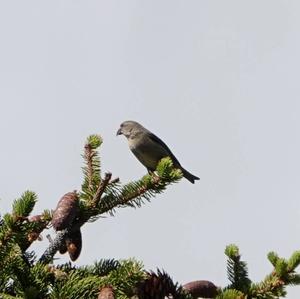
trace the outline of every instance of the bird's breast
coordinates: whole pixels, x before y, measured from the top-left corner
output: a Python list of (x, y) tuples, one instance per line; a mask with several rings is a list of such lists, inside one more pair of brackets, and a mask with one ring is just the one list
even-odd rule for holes
[(151, 170), (155, 170), (159, 161), (162, 157), (164, 155), (158, 151), (156, 146), (150, 141), (146, 139), (142, 139), (137, 141), (135, 140), (131, 141), (131, 143), (129, 139), (129, 146), (131, 150), (133, 153), (142, 164), (147, 168)]

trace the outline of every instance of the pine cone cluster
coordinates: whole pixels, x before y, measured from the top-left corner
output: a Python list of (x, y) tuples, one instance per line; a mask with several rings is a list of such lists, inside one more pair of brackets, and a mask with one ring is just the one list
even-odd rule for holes
[[(59, 231), (67, 228), (71, 225), (78, 215), (79, 209), (78, 200), (78, 196), (76, 192), (69, 192), (62, 197), (59, 202), (53, 214), (52, 220), (52, 224), (55, 230)], [(64, 242), (59, 249), (59, 251), (62, 255), (68, 251), (71, 260), (74, 261), (79, 257), (82, 247), (82, 237), (81, 232), (79, 227), (77, 230), (71, 232), (66, 238)]]

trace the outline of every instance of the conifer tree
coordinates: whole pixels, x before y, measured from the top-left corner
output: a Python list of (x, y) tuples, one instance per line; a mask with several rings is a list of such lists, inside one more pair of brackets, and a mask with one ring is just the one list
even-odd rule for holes
[[(118, 299), (134, 298), (139, 299), (161, 299), (165, 298), (182, 299), (206, 298), (229, 299), (274, 299), (286, 296), (286, 285), (300, 285), (300, 275), (296, 270), (300, 263), (300, 251), (295, 251), (289, 259), (280, 258), (275, 252), (270, 252), (267, 257), (273, 266), (272, 272), (266, 276), (264, 280), (258, 283), (252, 282), (248, 276), (247, 263), (243, 261), (236, 245), (226, 246), (225, 253), (228, 259), (227, 266), (229, 285), (224, 287), (217, 287), (213, 282), (202, 280), (196, 280), (184, 285), (174, 282), (167, 272), (157, 269), (157, 271), (146, 271), (141, 262), (131, 259), (126, 260), (100, 259), (92, 265), (77, 267), (70, 262), (58, 265), (53, 264), (54, 257), (58, 252), (61, 254), (68, 253), (71, 261), (75, 261), (80, 255), (84, 237), (81, 231), (81, 227), (97, 220), (103, 215), (114, 215), (118, 208), (125, 207), (138, 208), (166, 189), (170, 184), (178, 182), (182, 176), (180, 170), (174, 168), (169, 158), (161, 159), (155, 173), (146, 175), (139, 180), (122, 185), (118, 178), (113, 178), (111, 173), (101, 174), (99, 151), (102, 141), (101, 137), (97, 135), (90, 135), (86, 142), (83, 155), (84, 163), (83, 171), (84, 177), (82, 185), (79, 191), (71, 190), (60, 199), (54, 211), (46, 210), (41, 215), (34, 215), (33, 210), (37, 200), (37, 195), (31, 191), (26, 191), (13, 203), (11, 213), (7, 213), (0, 217), (0, 299), (20, 298), (37, 299), (77, 299), (81, 298)], [(41, 234), (52, 226), (56, 232), (54, 240), (49, 239), (50, 243), (46, 251), (39, 257), (30, 248), (31, 244), (41, 239)]]

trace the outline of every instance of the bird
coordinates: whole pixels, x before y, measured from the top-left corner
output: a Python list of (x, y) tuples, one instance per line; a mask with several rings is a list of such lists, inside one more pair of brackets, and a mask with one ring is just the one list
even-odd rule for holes
[(147, 169), (149, 173), (154, 172), (159, 162), (162, 158), (169, 157), (172, 161), (174, 167), (181, 170), (184, 177), (189, 181), (194, 184), (195, 180), (199, 180), (200, 178), (192, 174), (182, 167), (180, 163), (174, 155), (166, 144), (158, 137), (150, 131), (137, 122), (135, 121), (129, 120), (121, 123), (120, 127), (117, 132), (117, 136), (119, 135), (123, 135), (127, 138), (129, 147), (132, 152), (136, 157)]

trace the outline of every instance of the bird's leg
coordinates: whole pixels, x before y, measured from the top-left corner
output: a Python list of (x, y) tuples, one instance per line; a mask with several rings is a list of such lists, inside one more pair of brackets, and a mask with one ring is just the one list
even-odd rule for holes
[(148, 174), (151, 175), (154, 173), (151, 169), (147, 168)]

